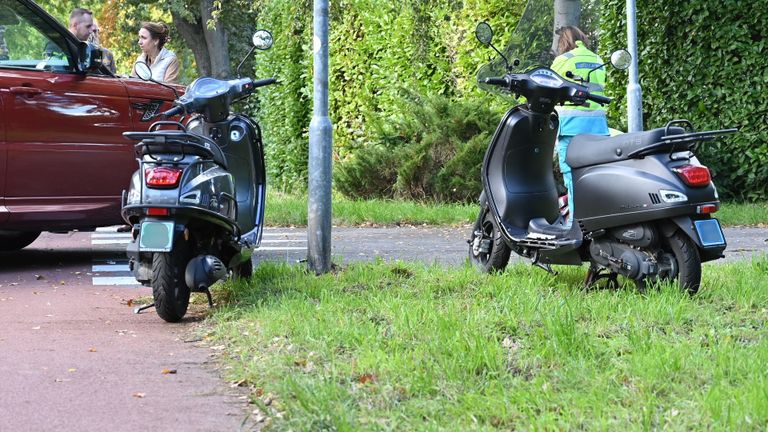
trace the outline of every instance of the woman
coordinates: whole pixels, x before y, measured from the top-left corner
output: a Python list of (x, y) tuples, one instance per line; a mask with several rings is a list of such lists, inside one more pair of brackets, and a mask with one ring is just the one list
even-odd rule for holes
[(143, 22), (138, 33), (138, 43), (142, 51), (137, 60), (146, 63), (150, 68), (152, 72), (152, 78), (157, 81), (173, 83), (177, 82), (179, 74), (180, 62), (174, 53), (164, 48), (165, 43), (169, 40), (169, 29), (167, 25), (163, 23)]
[[(566, 162), (566, 154), (568, 146), (573, 136), (584, 133), (600, 135), (609, 135), (606, 112), (601, 106), (594, 102), (587, 101), (585, 105), (576, 106), (567, 104), (561, 107), (556, 107), (560, 122), (557, 147), (559, 163), (564, 182), (568, 190), (569, 215), (566, 226), (571, 227), (574, 213), (574, 198), (571, 169)], [(587, 36), (579, 28), (572, 26), (565, 26), (555, 32), (560, 36), (558, 44), (558, 56), (554, 61), (551, 68), (561, 76), (566, 78), (566, 72), (570, 71), (576, 76), (586, 79), (589, 74), (590, 81), (588, 85), (591, 94), (604, 95), (604, 91), (606, 76), (605, 69), (600, 67), (604, 63), (601, 58), (586, 47), (589, 43)]]

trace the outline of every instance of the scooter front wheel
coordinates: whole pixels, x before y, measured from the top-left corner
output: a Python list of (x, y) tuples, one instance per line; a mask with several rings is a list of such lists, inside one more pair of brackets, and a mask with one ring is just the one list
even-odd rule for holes
[(190, 290), (186, 283), (184, 274), (188, 259), (187, 254), (179, 248), (175, 248), (170, 253), (155, 253), (153, 257), (151, 283), (156, 311), (161, 318), (167, 322), (179, 322), (185, 315), (188, 307), (190, 296)]
[(477, 220), (474, 225), (471, 238), (469, 244), (469, 260), (474, 266), (487, 273), (503, 270), (508, 263), (511, 252), (511, 250), (504, 241), (500, 232), (493, 219), (491, 212), (483, 205)]

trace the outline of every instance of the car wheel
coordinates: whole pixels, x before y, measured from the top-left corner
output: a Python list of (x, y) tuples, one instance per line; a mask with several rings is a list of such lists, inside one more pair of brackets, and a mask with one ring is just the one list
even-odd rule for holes
[(0, 230), (0, 251), (16, 251), (24, 248), (36, 240), (42, 232), (38, 231), (12, 231)]

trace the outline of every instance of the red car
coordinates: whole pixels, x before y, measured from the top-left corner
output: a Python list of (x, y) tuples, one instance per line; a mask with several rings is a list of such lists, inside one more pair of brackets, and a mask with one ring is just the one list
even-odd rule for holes
[(63, 232), (74, 230), (92, 230), (96, 227), (121, 224), (120, 207), (121, 196), (137, 166), (133, 150), (134, 143), (122, 137), (124, 131), (147, 130), (153, 114), (170, 108), (175, 95), (170, 89), (136, 79), (114, 76), (101, 63), (101, 50), (81, 41), (31, 0), (5, 0), (0, 7), (0, 250), (18, 250), (30, 244), (42, 231)]

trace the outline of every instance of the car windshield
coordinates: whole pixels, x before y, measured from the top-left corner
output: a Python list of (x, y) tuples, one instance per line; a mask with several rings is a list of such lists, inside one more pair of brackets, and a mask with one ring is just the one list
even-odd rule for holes
[(14, 68), (44, 70), (65, 71), (73, 70), (69, 55), (67, 45), (63, 37), (49, 28), (46, 23), (20, 2), (9, 2), (0, 6), (0, 68)]
[[(497, 47), (511, 63), (519, 60), (519, 65), (513, 67), (513, 72), (524, 72), (540, 66), (550, 67), (555, 57), (556, 42), (555, 33), (555, 10), (553, 1), (535, 0), (529, 0), (523, 13), (509, 40), (503, 49), (500, 45), (505, 41), (499, 40), (494, 41)], [(585, 31), (592, 42), (590, 48), (596, 49), (598, 37), (597, 27), (597, 19), (600, 9), (600, 0), (582, 0), (579, 14), (580, 28)], [(490, 62), (482, 66), (477, 73), (478, 82), (484, 78), (502, 76), (507, 73), (506, 64), (503, 58), (498, 56)], [(488, 90), (498, 91), (499, 87), (480, 84), (481, 88)]]

